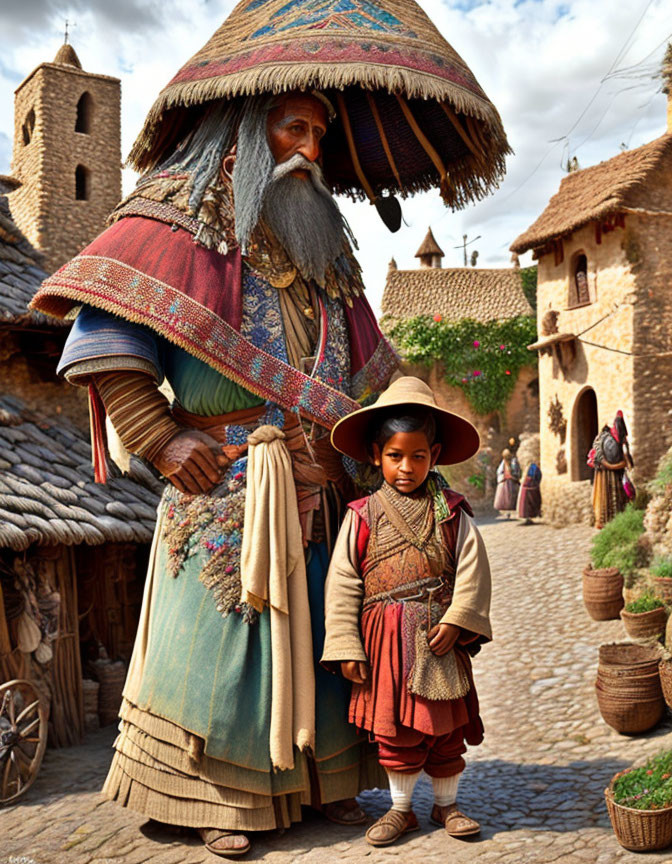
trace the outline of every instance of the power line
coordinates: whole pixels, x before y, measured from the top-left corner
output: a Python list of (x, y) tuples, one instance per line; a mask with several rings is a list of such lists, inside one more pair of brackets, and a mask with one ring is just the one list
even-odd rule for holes
[(551, 140), (551, 146), (542, 157), (529, 175), (511, 192), (503, 199), (502, 203), (506, 202), (520, 191), (538, 171), (550, 154), (561, 141), (567, 141), (570, 135), (581, 121), (595, 101), (608, 77), (625, 54), (631, 41), (654, 0), (648, 0), (637, 22), (629, 34), (615, 58), (606, 74), (601, 81), (591, 98), (569, 130), (562, 137)]

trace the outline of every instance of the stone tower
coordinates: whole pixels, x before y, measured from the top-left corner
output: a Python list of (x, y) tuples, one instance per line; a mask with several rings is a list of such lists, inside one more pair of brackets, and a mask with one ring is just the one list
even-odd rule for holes
[(120, 80), (109, 76), (85, 72), (72, 46), (66, 43), (58, 51), (53, 62), (40, 64), (19, 86), (15, 93), (15, 125), (12, 172), (21, 185), (10, 197), (12, 213), (17, 225), (37, 250), (43, 253), (45, 269), (51, 273), (76, 254), (104, 229), (106, 218), (121, 198)]

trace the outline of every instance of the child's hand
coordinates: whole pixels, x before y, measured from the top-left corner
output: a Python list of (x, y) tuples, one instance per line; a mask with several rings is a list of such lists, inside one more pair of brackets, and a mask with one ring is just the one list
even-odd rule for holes
[(343, 661), (341, 664), (341, 674), (347, 679), (357, 684), (363, 684), (368, 677), (368, 667), (366, 663), (361, 661)]
[(448, 653), (455, 645), (461, 633), (461, 628), (453, 624), (443, 623), (435, 626), (428, 634), (428, 638), (430, 650), (437, 656), (442, 656)]

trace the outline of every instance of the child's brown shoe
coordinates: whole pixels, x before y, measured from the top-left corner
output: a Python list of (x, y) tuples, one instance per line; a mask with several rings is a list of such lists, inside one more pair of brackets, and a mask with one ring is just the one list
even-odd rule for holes
[(418, 830), (419, 826), (414, 811), (403, 812), (391, 809), (373, 824), (366, 832), (366, 839), (372, 846), (386, 846), (392, 844), (407, 832)]
[(444, 827), (449, 835), (457, 838), (471, 836), (480, 833), (480, 824), (475, 820), (465, 815), (458, 808), (456, 803), (445, 807), (434, 805), (431, 815), (430, 820), (433, 824)]

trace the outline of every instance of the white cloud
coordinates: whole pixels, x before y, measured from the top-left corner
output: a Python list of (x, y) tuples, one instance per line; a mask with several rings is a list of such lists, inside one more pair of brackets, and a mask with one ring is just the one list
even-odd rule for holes
[[(508, 266), (508, 245), (537, 217), (563, 177), (562, 161), (575, 154), (584, 167), (615, 155), (622, 141), (635, 147), (661, 134), (665, 128), (665, 97), (658, 92), (660, 82), (649, 78), (600, 82), (624, 47), (617, 68), (631, 66), (651, 54), (643, 68), (649, 74), (662, 58), (665, 38), (672, 35), (672, 7), (668, 0), (638, 0), (634, 4), (600, 0), (486, 0), (423, 0), (423, 8), (468, 64), (500, 112), (515, 155), (507, 160), (507, 177), (495, 195), (457, 214), (446, 210), (435, 191), (402, 203), (407, 226), (391, 236), (370, 205), (345, 201), (342, 206), (361, 246), (359, 256), (373, 307), (379, 307), (388, 261), (394, 255), (400, 267), (415, 268), (414, 254), (430, 223), (450, 265), (460, 266), (462, 234), (483, 237), (469, 249), (479, 249), (479, 266)], [(71, 38), (85, 69), (115, 75), (122, 79), (123, 151), (127, 154), (157, 93), (188, 58), (200, 48), (233, 7), (233, 0), (128, 0), (58, 3), (53, 0), (25, 0), (0, 11), (3, 52), (0, 62), (0, 174), (9, 171), (9, 141), (13, 136), (13, 89), (40, 61), (51, 60), (61, 42), (65, 17), (75, 22)], [(566, 141), (550, 145), (550, 141), (567, 134), (599, 87), (597, 97)], [(125, 172), (125, 188), (132, 186), (133, 172)], [(531, 173), (550, 149), (540, 168)], [(636, 83), (637, 89), (623, 90)]]

